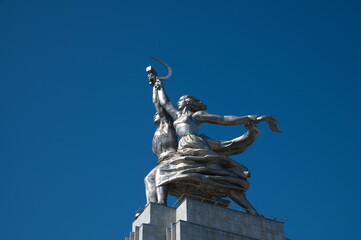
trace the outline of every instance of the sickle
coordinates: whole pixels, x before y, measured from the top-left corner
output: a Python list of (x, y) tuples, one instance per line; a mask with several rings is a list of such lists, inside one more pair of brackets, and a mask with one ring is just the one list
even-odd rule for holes
[(172, 71), (171, 67), (164, 62), (154, 57), (149, 57), (159, 62), (165, 66), (166, 68), (167, 66), (168, 74), (166, 76), (162, 77), (157, 77), (157, 79), (161, 80), (165, 80), (169, 79), (172, 75)]

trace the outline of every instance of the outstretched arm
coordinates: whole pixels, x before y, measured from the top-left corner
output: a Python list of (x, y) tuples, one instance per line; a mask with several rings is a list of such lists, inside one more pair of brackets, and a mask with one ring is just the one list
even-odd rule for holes
[(172, 118), (174, 120), (176, 120), (178, 117), (180, 113), (174, 106), (170, 101), (165, 91), (162, 83), (160, 82), (162, 81), (157, 81), (154, 88), (158, 89), (157, 93), (158, 97), (158, 100), (160, 104), (167, 112)]
[(229, 126), (236, 125), (243, 125), (249, 123), (253, 124), (257, 124), (264, 121), (267, 122), (271, 130), (275, 132), (281, 132), (278, 128), (278, 123), (276, 119), (274, 117), (266, 115), (264, 116), (251, 115), (243, 116), (223, 116), (211, 114), (208, 113), (203, 111), (198, 111), (200, 112), (196, 112), (193, 116), (197, 121)]
[(200, 122), (204, 122), (216, 124), (229, 126), (236, 125), (240, 125), (245, 124), (249, 122), (256, 121), (256, 120), (258, 116), (257, 115), (239, 116), (225, 116), (210, 114), (206, 112), (202, 111), (200, 111), (193, 114), (193, 118)]

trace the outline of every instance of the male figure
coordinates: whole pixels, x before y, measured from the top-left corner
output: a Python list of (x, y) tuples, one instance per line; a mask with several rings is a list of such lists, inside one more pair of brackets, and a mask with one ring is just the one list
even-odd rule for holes
[[(158, 98), (158, 92), (156, 88), (157, 87), (153, 87), (153, 102), (157, 111), (154, 117), (154, 123), (158, 125), (158, 127), (154, 135), (152, 143), (152, 149), (153, 153), (157, 156), (158, 160), (158, 164), (177, 152), (177, 146), (178, 144), (176, 134), (170, 117), (164, 110), (160, 105)], [(166, 205), (168, 192), (166, 185), (157, 186), (156, 175), (158, 169), (157, 165), (145, 178), (146, 193), (147, 203), (154, 202)], [(154, 70), (150, 68), (148, 71), (148, 78), (151, 85), (154, 85), (154, 81), (156, 74)]]

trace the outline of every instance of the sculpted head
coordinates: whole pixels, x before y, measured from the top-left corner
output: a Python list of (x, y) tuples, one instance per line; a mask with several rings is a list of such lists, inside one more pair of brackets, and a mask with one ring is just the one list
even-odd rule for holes
[(158, 112), (157, 111), (153, 117), (153, 120), (156, 125), (159, 125), (161, 120), (161, 118)]
[(181, 97), (180, 98), (178, 101), (178, 109), (181, 110), (182, 110), (187, 106), (189, 107), (191, 111), (195, 112), (199, 111), (203, 111), (207, 109), (207, 106), (200, 101), (200, 100), (193, 96), (189, 95), (185, 95)]

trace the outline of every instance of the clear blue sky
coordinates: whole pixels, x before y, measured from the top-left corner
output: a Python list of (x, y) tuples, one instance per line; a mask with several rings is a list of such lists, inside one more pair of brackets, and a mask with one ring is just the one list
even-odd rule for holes
[[(360, 148), (361, 56), (361, 9), (359, 1), (294, 1), (244, 0), (216, 1), (96, 1), (64, 0), (42, 1), (0, 0), (0, 240), (79, 240), (119, 240), (128, 235), (135, 211), (145, 205), (143, 178), (155, 165), (157, 160), (151, 151), (151, 141), (155, 128), (152, 119), (154, 111), (151, 101), (151, 89), (147, 83), (145, 67), (151, 64), (162, 74), (166, 73), (162, 67), (148, 57), (153, 56), (160, 58), (173, 67), (174, 75), (165, 85), (173, 102), (186, 93), (194, 95), (207, 104), (209, 112), (224, 115), (270, 114), (278, 118), (282, 134), (273, 133), (261, 123), (262, 134), (253, 146), (246, 152), (233, 158), (247, 166), (253, 174), (248, 197), (258, 211), (290, 220), (285, 225), (287, 236), (294, 239), (319, 240), (361, 239)], [(244, 127), (227, 127), (204, 125), (200, 130), (213, 138), (228, 139), (244, 134)]]

